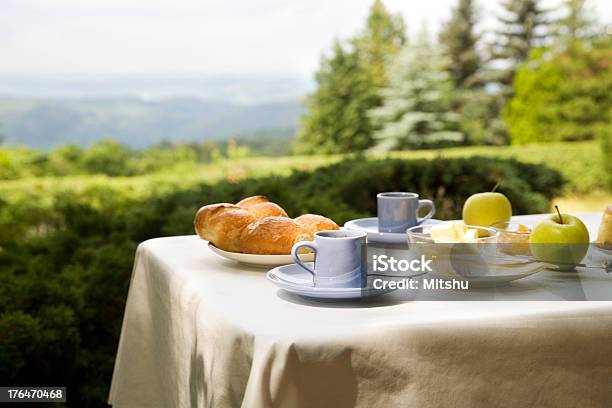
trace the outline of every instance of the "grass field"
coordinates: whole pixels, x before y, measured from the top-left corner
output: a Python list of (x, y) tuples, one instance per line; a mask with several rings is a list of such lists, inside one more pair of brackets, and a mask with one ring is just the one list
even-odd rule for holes
[[(108, 189), (133, 197), (145, 197), (149, 194), (184, 188), (204, 182), (216, 182), (222, 180), (232, 182), (251, 177), (261, 177), (271, 175), (286, 175), (295, 170), (308, 170), (338, 161), (347, 156), (341, 155), (331, 156), (307, 156), (255, 157), (221, 161), (213, 164), (179, 165), (171, 170), (143, 176), (127, 177), (110, 177), (101, 175), (27, 178), (8, 181), (0, 181), (0, 197), (8, 198), (26, 195), (44, 196), (46, 192), (69, 191), (81, 192), (91, 189)], [(471, 157), (480, 156), (506, 158), (512, 158), (529, 163), (541, 163), (560, 171), (568, 181), (564, 195), (557, 200), (567, 211), (592, 210), (601, 210), (607, 204), (612, 203), (612, 193), (605, 186), (607, 176), (603, 168), (604, 157), (597, 142), (577, 142), (575, 143), (555, 143), (520, 146), (490, 146), (462, 147), (434, 150), (393, 152), (387, 157), (409, 159), (423, 159), (434, 160), (439, 157)], [(369, 156), (373, 158), (383, 158), (387, 156)]]
[(598, 191), (586, 194), (575, 194), (569, 193), (557, 198), (553, 201), (553, 205), (558, 205), (563, 211), (570, 212), (604, 211), (605, 207), (612, 204), (612, 193), (601, 191)]

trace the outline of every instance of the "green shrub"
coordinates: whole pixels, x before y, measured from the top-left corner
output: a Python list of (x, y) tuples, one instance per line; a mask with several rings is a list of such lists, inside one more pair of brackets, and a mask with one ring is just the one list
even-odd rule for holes
[(111, 139), (99, 141), (95, 144), (83, 154), (82, 164), (89, 174), (106, 174), (111, 176), (130, 175), (129, 163), (130, 152), (126, 147)]
[[(68, 386), (69, 406), (82, 407), (103, 406), (107, 396), (118, 341), (135, 249), (140, 241), (159, 236), (193, 233), (192, 220), (197, 207), (205, 204), (224, 201), (234, 202), (248, 195), (266, 194), (279, 203), (292, 215), (310, 212), (324, 214), (341, 223), (353, 218), (375, 215), (376, 193), (382, 191), (416, 191), (426, 198), (433, 198), (438, 209), (437, 218), (458, 218), (465, 199), (473, 193), (490, 190), (499, 180), (503, 180), (499, 190), (509, 197), (517, 214), (548, 211), (550, 201), (561, 189), (563, 181), (559, 173), (542, 165), (524, 164), (517, 161), (473, 157), (452, 159), (371, 161), (361, 158), (346, 161), (310, 172), (296, 172), (289, 176), (245, 180), (235, 183), (204, 184), (187, 190), (163, 193), (137, 201), (120, 192), (102, 188), (85, 190), (81, 193), (58, 193), (45, 203), (30, 195), (12, 204), (0, 200), (0, 364), (0, 377), (9, 385), (61, 384)], [(27, 201), (33, 204), (24, 211)], [(27, 216), (35, 211), (36, 217)]]
[[(608, 188), (612, 191), (612, 128), (608, 128), (604, 133), (603, 131), (600, 140), (603, 157), (607, 159), (603, 160), (604, 173), (607, 177)], [(612, 111), (609, 115), (612, 116)]]
[(512, 143), (517, 144), (540, 142), (588, 140), (596, 139), (604, 131), (612, 126), (609, 113), (612, 108), (612, 66), (610, 62), (612, 55), (612, 40), (603, 38), (596, 41), (591, 45), (575, 44), (562, 51), (537, 49), (533, 52), (528, 60), (517, 71), (514, 83), (515, 95), (504, 109), (503, 116), (509, 130)]
[[(459, 218), (464, 201), (470, 195), (478, 192), (491, 190), (499, 180), (503, 181), (498, 190), (507, 195), (512, 202), (515, 214), (548, 212), (550, 200), (560, 193), (564, 181), (558, 172), (539, 165), (527, 164), (512, 160), (503, 160), (479, 157), (468, 158), (423, 160), (384, 160), (368, 161), (362, 158), (349, 160), (310, 172), (298, 172), (288, 177), (271, 177), (246, 181), (234, 184), (219, 184), (212, 188), (208, 186), (179, 193), (174, 197), (165, 197), (158, 205), (160, 209), (150, 211), (163, 213), (175, 221), (164, 232), (177, 234), (191, 232), (191, 226), (186, 222), (187, 216), (192, 217), (195, 207), (206, 203), (222, 201), (236, 201), (245, 196), (256, 194), (268, 195), (284, 207), (290, 215), (298, 215), (305, 212), (317, 212), (329, 216), (341, 224), (353, 218), (376, 215), (376, 193), (383, 191), (414, 191), (435, 201), (437, 209), (436, 217), (443, 219)], [(169, 201), (175, 204), (174, 208), (168, 205)]]

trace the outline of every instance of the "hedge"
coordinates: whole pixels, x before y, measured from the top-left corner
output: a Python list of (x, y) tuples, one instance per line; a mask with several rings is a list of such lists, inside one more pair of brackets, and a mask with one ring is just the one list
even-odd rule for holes
[(558, 172), (541, 165), (526, 164), (511, 160), (472, 157), (455, 159), (369, 161), (363, 158), (356, 158), (310, 172), (296, 172), (289, 176), (244, 180), (237, 183), (204, 184), (188, 190), (171, 192), (136, 201), (111, 190), (99, 189), (77, 194), (56, 193), (48, 207), (37, 207), (38, 201), (10, 204), (0, 200), (0, 277), (0, 376), (6, 384), (32, 385), (57, 384), (68, 386), (69, 406), (80, 407), (103, 406), (107, 396), (126, 298), (134, 253), (139, 242), (153, 237), (193, 233), (192, 216), (199, 206), (214, 202), (234, 202), (247, 195), (264, 194), (281, 204), (292, 216), (307, 212), (324, 214), (341, 224), (350, 219), (375, 215), (376, 193), (382, 191), (413, 191), (435, 201), (437, 209), (436, 218), (446, 219), (459, 217), (464, 200), (473, 193), (490, 190), (498, 181), (502, 181), (498, 190), (508, 196), (517, 215), (549, 211), (550, 200), (560, 192), (564, 181)]

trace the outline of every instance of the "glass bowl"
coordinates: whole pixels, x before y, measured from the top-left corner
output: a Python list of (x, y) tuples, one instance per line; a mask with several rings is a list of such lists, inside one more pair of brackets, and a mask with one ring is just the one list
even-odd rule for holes
[(489, 275), (491, 271), (489, 259), (496, 253), (496, 245), (498, 233), (495, 229), (477, 226), (468, 226), (468, 228), (477, 230), (479, 237), (470, 242), (436, 242), (431, 238), (430, 233), (432, 226), (415, 226), (406, 231), (410, 256), (416, 258), (423, 256), (431, 262), (433, 274), (438, 276), (455, 277), (472, 277)]
[(531, 227), (518, 222), (500, 222), (492, 225), (491, 227), (499, 233), (498, 239), (499, 251), (511, 255), (517, 255), (530, 256), (531, 253), (529, 245), (529, 241), (532, 231)]
[[(436, 225), (429, 225), (425, 226), (417, 226), (409, 228), (406, 232), (408, 240), (408, 243), (435, 243), (433, 239), (431, 239), (430, 234), (431, 228)], [(477, 229), (479, 238), (469, 243), (496, 243), (498, 238), (498, 231), (492, 228), (467, 225), (468, 229)], [(455, 244), (458, 242), (447, 242), (450, 244)], [(440, 243), (443, 244), (448, 244), (446, 243)]]

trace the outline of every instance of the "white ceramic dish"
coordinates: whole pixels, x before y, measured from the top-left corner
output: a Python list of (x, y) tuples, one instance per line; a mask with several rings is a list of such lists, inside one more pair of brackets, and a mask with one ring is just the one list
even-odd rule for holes
[(267, 273), (267, 279), (281, 289), (294, 294), (308, 298), (323, 300), (350, 300), (375, 297), (393, 291), (389, 289), (381, 290), (354, 288), (322, 288), (313, 286), (313, 280), (311, 274), (298, 265), (293, 264), (278, 267), (271, 270)]
[(592, 242), (591, 245), (595, 250), (602, 254), (612, 257), (612, 249), (607, 249), (602, 246), (596, 242)]
[[(406, 233), (389, 233), (379, 232), (378, 227), (378, 217), (372, 217), (370, 218), (366, 218), (351, 220), (344, 224), (345, 229), (362, 231), (367, 233), (368, 242), (395, 244), (407, 244)], [(445, 222), (435, 219), (424, 220), (420, 225), (425, 226), (439, 224)]]
[[(284, 265), (293, 264), (294, 262), (290, 254), (284, 255), (271, 255), (249, 254), (224, 251), (216, 247), (211, 243), (209, 241), (208, 246), (213, 252), (222, 257), (246, 265), (261, 268), (269, 268)], [(300, 254), (300, 259), (305, 262), (310, 262), (314, 261), (314, 253), (307, 253), (305, 254)]]
[(591, 266), (600, 267), (608, 273), (612, 273), (612, 250), (607, 249), (600, 246), (594, 242), (589, 246), (589, 249), (583, 261), (585, 263)]

